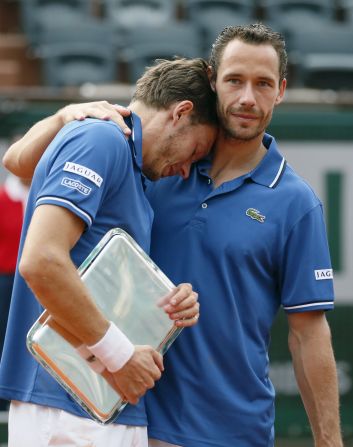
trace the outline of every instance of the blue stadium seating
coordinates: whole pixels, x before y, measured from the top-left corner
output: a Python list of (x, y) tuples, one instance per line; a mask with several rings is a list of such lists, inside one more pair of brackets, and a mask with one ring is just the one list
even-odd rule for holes
[(89, 22), (82, 22), (82, 21), (70, 27), (59, 25), (50, 29), (45, 30), (41, 35), (42, 40), (37, 49), (37, 54), (42, 60), (43, 76), (43, 80), (46, 85), (55, 86), (80, 85), (87, 82), (98, 83), (114, 82), (117, 78), (116, 61), (116, 51), (115, 40), (113, 30), (103, 23)]
[(123, 54), (124, 61), (128, 64), (131, 82), (135, 82), (142, 74), (146, 66), (151, 65), (156, 58), (172, 58), (173, 56), (188, 57), (200, 57), (202, 49), (201, 33), (191, 24), (183, 22), (170, 21), (162, 26), (156, 27), (141, 26), (137, 28), (131, 28), (127, 34), (127, 44)]
[(91, 16), (91, 0), (20, 0), (20, 12), (23, 29), (31, 45), (37, 45), (40, 39), (40, 35), (42, 31), (57, 25), (60, 23), (69, 26), (81, 21), (87, 19)]
[(141, 25), (146, 26), (159, 26), (175, 18), (175, 4), (173, 0), (104, 0), (105, 12), (106, 17), (117, 29), (124, 28), (130, 28)]
[(298, 28), (296, 32), (292, 31), (290, 39), (290, 47), (289, 56), (296, 69), (296, 82), (297, 86), (307, 87), (321, 89), (343, 90), (353, 89), (353, 27), (345, 24), (332, 23), (329, 27), (325, 26), (313, 26), (305, 28)]

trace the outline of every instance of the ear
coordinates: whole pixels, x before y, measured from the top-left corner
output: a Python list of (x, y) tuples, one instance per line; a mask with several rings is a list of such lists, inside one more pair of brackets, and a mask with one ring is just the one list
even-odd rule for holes
[(173, 123), (177, 123), (183, 116), (188, 116), (192, 113), (194, 106), (192, 101), (188, 100), (184, 100), (177, 103), (173, 106), (172, 111)]
[(280, 86), (278, 95), (275, 102), (275, 105), (279, 105), (282, 101), (284, 97), (285, 89), (286, 89), (287, 81), (286, 79), (283, 79)]
[(207, 71), (208, 76), (211, 88), (214, 92), (216, 92), (215, 83), (215, 77), (211, 66), (208, 66)]

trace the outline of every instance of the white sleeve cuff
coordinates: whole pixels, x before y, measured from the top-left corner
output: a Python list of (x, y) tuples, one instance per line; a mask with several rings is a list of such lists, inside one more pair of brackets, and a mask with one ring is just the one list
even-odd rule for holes
[(133, 355), (134, 351), (134, 346), (121, 330), (112, 322), (111, 322), (108, 330), (104, 336), (95, 345), (87, 346), (88, 350), (111, 372), (115, 372), (121, 369)]

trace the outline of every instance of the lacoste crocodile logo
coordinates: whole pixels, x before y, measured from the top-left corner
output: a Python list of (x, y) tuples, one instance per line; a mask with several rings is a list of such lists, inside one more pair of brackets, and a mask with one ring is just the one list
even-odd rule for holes
[(261, 223), (264, 223), (266, 217), (263, 215), (261, 215), (259, 211), (253, 208), (250, 208), (246, 210), (246, 215), (250, 217), (251, 219), (256, 220)]

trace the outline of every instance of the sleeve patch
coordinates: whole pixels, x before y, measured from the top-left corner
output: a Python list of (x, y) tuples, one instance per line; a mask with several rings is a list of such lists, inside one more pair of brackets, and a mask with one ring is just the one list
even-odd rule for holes
[(95, 184), (99, 187), (102, 185), (103, 179), (101, 176), (91, 169), (79, 164), (71, 162), (66, 162), (63, 169), (64, 171), (74, 173), (83, 177), (84, 177), (89, 180)]
[(314, 270), (315, 278), (318, 282), (318, 280), (322, 280), (333, 279), (333, 270), (331, 269), (321, 269), (319, 270)]
[(76, 190), (82, 194), (88, 196), (91, 192), (92, 189), (79, 181), (71, 178), (65, 177), (61, 180), (61, 185)]

